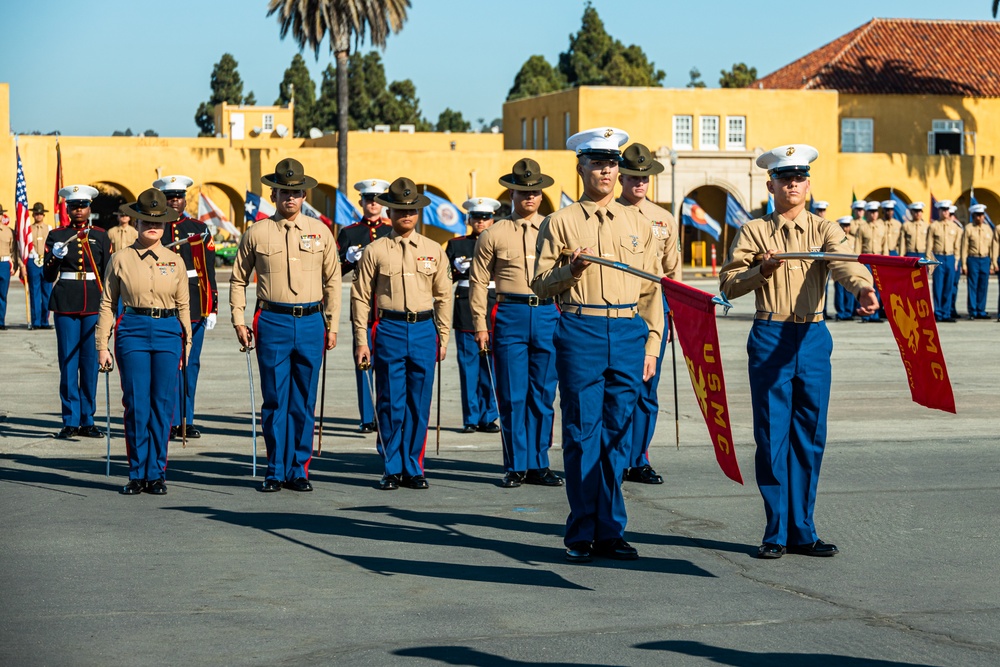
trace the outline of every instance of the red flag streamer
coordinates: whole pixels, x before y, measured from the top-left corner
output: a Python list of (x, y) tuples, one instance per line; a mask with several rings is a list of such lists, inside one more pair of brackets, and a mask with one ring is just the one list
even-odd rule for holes
[(81, 246), (81, 251), (87, 259), (94, 272), (96, 284), (100, 292), (103, 292), (103, 286), (101, 278), (101, 273), (99, 270), (93, 254), (92, 248), (90, 247), (89, 230), (85, 230), (77, 233), (77, 238)]
[(53, 206), (54, 208), (55, 227), (58, 228), (64, 227), (69, 225), (69, 220), (67, 208), (65, 201), (59, 194), (63, 186), (63, 174), (61, 156), (61, 149), (57, 137), (56, 144), (56, 152), (57, 156), (56, 175)]
[(717, 461), (725, 475), (738, 483), (744, 484), (734, 449), (715, 313), (715, 305), (712, 295), (665, 277), (660, 280), (674, 317), (675, 331), (682, 349), (691, 380), (713, 444)]
[(886, 315), (898, 346), (907, 377), (913, 401), (926, 407), (956, 413), (955, 401), (934, 317), (926, 267), (918, 264), (920, 258), (873, 255), (860, 255), (858, 261), (871, 266), (876, 286), (881, 294)]
[(190, 238), (189, 243), (191, 249), (194, 266), (198, 277), (200, 298), (201, 312), (203, 316), (212, 312), (213, 304), (213, 297), (211, 287), (207, 273), (207, 262), (205, 248), (205, 239), (200, 235), (193, 235), (197, 238)]

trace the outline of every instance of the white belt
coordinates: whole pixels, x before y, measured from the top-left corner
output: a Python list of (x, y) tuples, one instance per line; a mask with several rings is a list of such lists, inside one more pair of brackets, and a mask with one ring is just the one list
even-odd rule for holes
[(34, 252), (29, 253), (29, 258), (32, 259), (36, 259), (39, 257), (38, 256), (37, 252), (32, 251)]
[(60, 280), (95, 280), (96, 278), (95, 273), (91, 272), (62, 272), (58, 275)]
[[(459, 287), (470, 287), (470, 283), (468, 279), (464, 279), (466, 280), (460, 280), (455, 284)], [(491, 280), (488, 286), (488, 289), (495, 289), (495, 282)]]
[(198, 275), (197, 271), (192, 269), (187, 271), (187, 277), (191, 278), (195, 278), (199, 276)]
[(11, 257), (9, 256), (0, 256), (0, 262), (9, 262), (11, 261)]

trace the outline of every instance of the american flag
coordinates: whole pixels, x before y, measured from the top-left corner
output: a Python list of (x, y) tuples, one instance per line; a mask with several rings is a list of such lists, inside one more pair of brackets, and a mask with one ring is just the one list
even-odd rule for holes
[(34, 251), (30, 220), (31, 215), (26, 192), (26, 184), (18, 148), (16, 148), (17, 164), (16, 191), (15, 205), (16, 215), (16, 225), (15, 229), (18, 242), (19, 252), (22, 267), (27, 265), (29, 255)]

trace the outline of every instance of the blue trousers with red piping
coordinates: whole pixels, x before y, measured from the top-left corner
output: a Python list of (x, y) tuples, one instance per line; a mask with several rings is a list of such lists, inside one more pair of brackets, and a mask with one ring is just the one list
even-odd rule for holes
[[(315, 403), (325, 344), (326, 331), (322, 313), (318, 312), (302, 317), (258, 309), (253, 320), (263, 402), (261, 409), (261, 424), (267, 451), (267, 465), (266, 480), (283, 482), (308, 477), (308, 469), (311, 458), (315, 421)], [(315, 304), (277, 304), (310, 306)]]
[[(7, 308), (8, 293), (11, 276), (12, 263), (8, 261), (0, 262), (0, 326), (5, 326), (5, 320)], [(12, 251), (17, 252), (17, 248), (15, 246)]]
[(621, 474), (630, 444), (630, 424), (641, 386), (648, 328), (641, 318), (606, 318), (562, 313), (555, 332), (556, 362), (561, 402), (565, 477), (570, 513), (567, 519), (564, 541), (567, 546), (580, 542), (617, 539), (623, 536), (627, 521), (626, 509), (621, 490)]
[(96, 396), (98, 373), (98, 365), (95, 341), (95, 331), (98, 318), (98, 314), (86, 315), (55, 313), (54, 319), (57, 341), (57, 351), (60, 374), (60, 384), (59, 389), (63, 426), (94, 426), (94, 415), (96, 408)]
[(990, 257), (967, 257), (967, 288), (968, 294), (967, 298), (968, 312), (969, 317), (986, 317), (988, 281), (989, 283)]
[(374, 328), (372, 360), (377, 394), (375, 408), (378, 417), (379, 439), (379, 452), (384, 458), (385, 475), (423, 476), (423, 458), (425, 449), (438, 345), (437, 333), (433, 319), (411, 323), (394, 320), (379, 320)]
[[(625, 468), (640, 468), (650, 464), (648, 456), (648, 450), (655, 432), (658, 414), (658, 387), (664, 355), (667, 343), (666, 328), (662, 339), (659, 357), (657, 358), (655, 375), (647, 381), (642, 383), (637, 404), (632, 416), (630, 441), (631, 447), (623, 463)], [(667, 317), (669, 310), (665, 295), (663, 295), (663, 304), (665, 316), (665, 321), (670, 321)]]
[(129, 464), (129, 479), (154, 481), (165, 478), (170, 423), (176, 400), (171, 380), (175, 377), (182, 353), (182, 327), (176, 317), (156, 318), (126, 313), (121, 316), (116, 328), (115, 348), (123, 395), (125, 437)]
[(490, 365), (488, 359), (480, 353), (479, 346), (475, 343), (475, 332), (455, 330), (454, 333), (456, 345), (463, 416), (463, 424), (475, 426), (492, 422), (498, 419), (499, 415), (493, 392), (493, 386), (490, 376)]
[(206, 330), (204, 318), (191, 323), (192, 343), (187, 364), (187, 371), (186, 394), (181, 391), (184, 380), (184, 374), (183, 369), (178, 369), (176, 376), (175, 393), (176, 398), (175, 402), (176, 408), (172, 418), (172, 426), (179, 426), (181, 422), (181, 401), (186, 398), (186, 413), (185, 418), (188, 426), (193, 425), (194, 417), (195, 396), (200, 369), (200, 359)]

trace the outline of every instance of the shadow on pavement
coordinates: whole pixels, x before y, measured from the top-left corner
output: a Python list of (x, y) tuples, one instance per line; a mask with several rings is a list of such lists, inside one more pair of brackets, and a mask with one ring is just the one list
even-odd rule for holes
[(713, 646), (695, 641), (666, 640), (635, 645), (634, 648), (647, 650), (664, 651), (687, 655), (707, 658), (716, 664), (727, 665), (734, 667), (771, 667), (775, 665), (807, 665), (811, 667), (926, 667), (926, 664), (856, 657), (823, 653), (755, 652)]
[(532, 665), (538, 667), (552, 667), (566, 665), (574, 665), (578, 667), (619, 667), (615, 665), (593, 663), (571, 662), (540, 662), (536, 660), (526, 661), (517, 660), (494, 655), (478, 650), (463, 646), (427, 646), (402, 649), (393, 652), (393, 655), (404, 657), (415, 657), (438, 661), (442, 664), (481, 667), (514, 667), (522, 665)]

